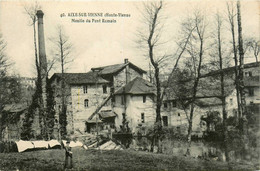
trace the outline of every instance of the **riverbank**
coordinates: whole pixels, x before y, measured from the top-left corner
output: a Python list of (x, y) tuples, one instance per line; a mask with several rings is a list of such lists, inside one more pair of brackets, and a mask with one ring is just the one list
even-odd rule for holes
[[(81, 148), (73, 148), (73, 158), (74, 170), (258, 170), (258, 168), (251, 163), (228, 163), (211, 160), (197, 159), (190, 157), (169, 155), (163, 154), (156, 154), (147, 152), (143, 152), (130, 150), (113, 150), (109, 151), (89, 150), (85, 150)], [(47, 170), (62, 170), (64, 162), (65, 154), (64, 150), (55, 149), (51, 150), (34, 151), (21, 153), (0, 153), (0, 170)]]

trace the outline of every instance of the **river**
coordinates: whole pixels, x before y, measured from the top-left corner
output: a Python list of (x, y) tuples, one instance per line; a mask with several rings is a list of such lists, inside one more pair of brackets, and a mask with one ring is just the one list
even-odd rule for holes
[[(198, 140), (196, 141), (192, 141), (189, 150), (189, 154), (191, 157), (205, 159), (216, 160), (224, 162), (228, 161), (231, 162), (252, 162), (259, 165), (260, 154), (259, 153), (259, 149), (253, 147), (249, 147), (245, 148), (242, 144), (229, 144), (227, 149), (222, 142), (209, 142), (202, 140)], [(162, 142), (162, 151), (164, 154), (175, 155), (187, 155), (188, 143), (184, 141), (175, 139), (165, 138)], [(134, 137), (136, 138), (131, 138), (120, 140), (122, 144), (124, 144), (127, 148), (139, 151), (149, 151), (151, 146), (151, 139), (144, 137)], [(157, 147), (155, 147), (156, 152)]]

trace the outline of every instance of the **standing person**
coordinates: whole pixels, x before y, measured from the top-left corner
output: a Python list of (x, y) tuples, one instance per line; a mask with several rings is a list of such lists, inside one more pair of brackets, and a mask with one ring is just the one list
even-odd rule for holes
[(72, 148), (69, 146), (70, 142), (68, 139), (65, 146), (65, 162), (64, 169), (69, 168), (67, 169), (72, 169), (73, 166), (72, 161)]

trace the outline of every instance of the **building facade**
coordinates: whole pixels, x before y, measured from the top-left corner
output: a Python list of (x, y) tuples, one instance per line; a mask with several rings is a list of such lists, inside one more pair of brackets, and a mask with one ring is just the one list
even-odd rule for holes
[[(61, 85), (62, 74), (58, 73), (54, 74), (51, 78), (52, 86), (54, 90), (55, 104), (55, 112), (56, 124), (55, 128), (56, 132), (54, 134), (58, 135), (59, 129), (59, 114), (61, 111), (62, 103), (62, 91), (66, 92), (63, 93), (65, 97), (67, 106), (67, 131), (70, 135), (77, 131), (82, 133), (86, 131), (90, 132), (91, 128), (90, 127), (96, 123), (96, 120), (92, 118), (97, 111), (102, 113), (106, 112), (111, 114), (114, 103), (115, 98), (110, 95), (119, 89), (133, 79), (137, 77), (142, 77), (145, 71), (125, 59), (124, 63), (96, 68), (92, 68), (88, 73), (64, 73), (63, 78), (64, 76), (65, 88), (62, 90)], [(106, 121), (110, 120), (103, 115)], [(112, 119), (115, 115), (111, 115)]]
[[(124, 131), (129, 131), (133, 133), (137, 133), (144, 128), (150, 128), (154, 125), (156, 117), (156, 90), (154, 85), (143, 78), (145, 71), (126, 60), (123, 64), (119, 64), (96, 68), (92, 68), (90, 72), (86, 73), (72, 74), (65, 74), (67, 111), (67, 118), (68, 122), (67, 129), (69, 133), (75, 133), (75, 131), (84, 132), (92, 132), (96, 130), (98, 122), (98, 129), (112, 129), (117, 132)], [(202, 91), (199, 91), (195, 103), (193, 122), (193, 132), (200, 133), (206, 129), (201, 119), (208, 111), (216, 111), (222, 114), (222, 108), (219, 93), (219, 83), (211, 80), (212, 85)], [(188, 128), (188, 116), (190, 111), (188, 106), (184, 110), (180, 101), (172, 96), (164, 96), (161, 112), (162, 122), (163, 127), (173, 128), (185, 135)], [(259, 63), (245, 64), (245, 78), (246, 104), (259, 104), (260, 95), (259, 92)], [(233, 67), (225, 69), (225, 91), (226, 109), (229, 117), (233, 116), (237, 117), (237, 111), (236, 92), (233, 77)], [(60, 74), (54, 74), (51, 79), (55, 90), (55, 102), (56, 118), (58, 121), (58, 113), (60, 112), (61, 98), (60, 84), (58, 80), (62, 78)], [(211, 73), (200, 79), (207, 82), (210, 77), (217, 77), (220, 71), (215, 71)]]

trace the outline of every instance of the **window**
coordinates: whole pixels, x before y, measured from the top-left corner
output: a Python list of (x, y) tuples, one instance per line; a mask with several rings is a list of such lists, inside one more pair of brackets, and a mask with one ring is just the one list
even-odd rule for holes
[(144, 113), (141, 113), (141, 122), (144, 123), (145, 123), (145, 117)]
[(230, 104), (233, 105), (233, 100), (234, 99), (230, 98)]
[(110, 90), (111, 93), (114, 93), (114, 87), (111, 87)]
[(58, 76), (56, 82), (57, 80), (57, 84), (61, 83), (60, 82), (60, 78)]
[(177, 107), (177, 103), (175, 99), (173, 102), (172, 100), (172, 107)]
[(180, 113), (178, 113), (178, 116), (180, 116)]
[(146, 103), (146, 95), (143, 95), (143, 103)]
[(126, 114), (124, 113), (122, 113), (122, 122), (125, 122), (126, 120)]
[(249, 90), (249, 96), (254, 96), (254, 88), (250, 87)]
[(168, 117), (166, 116), (162, 116), (163, 124), (163, 126), (168, 126)]
[(83, 93), (86, 94), (88, 89), (88, 87), (87, 86), (83, 86)]
[(111, 100), (114, 104), (116, 101), (116, 99), (114, 95), (113, 95)]
[(88, 105), (89, 100), (87, 99), (85, 99), (84, 102), (84, 107), (87, 108), (89, 104)]
[(121, 104), (124, 105), (125, 103), (125, 99), (123, 94), (121, 97)]
[(245, 77), (252, 77), (253, 75), (252, 76), (252, 71), (249, 71), (244, 73), (245, 75)]
[(103, 94), (106, 94), (107, 92), (107, 85), (103, 85)]
[(168, 106), (167, 102), (164, 102), (164, 108), (167, 108)]

